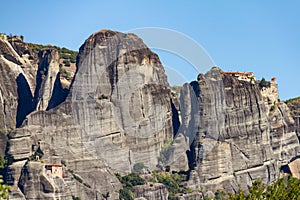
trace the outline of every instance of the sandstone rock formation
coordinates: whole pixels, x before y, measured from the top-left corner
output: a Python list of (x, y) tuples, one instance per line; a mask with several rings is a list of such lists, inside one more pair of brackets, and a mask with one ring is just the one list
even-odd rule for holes
[(133, 191), (135, 195), (136, 198), (142, 197), (148, 200), (167, 200), (169, 194), (167, 189), (163, 184), (159, 183), (152, 183), (150, 184), (144, 185), (134, 186)]
[[(281, 116), (277, 117), (282, 124), (273, 119), (274, 125), (269, 123), (268, 108), (260, 91), (257, 84), (244, 81), (223, 74), (219, 68), (214, 68), (205, 75), (198, 75), (198, 82), (192, 82), (190, 87), (184, 86), (181, 96), (186, 93), (185, 98), (181, 98), (181, 108), (186, 108), (182, 112), (182, 120), (185, 128), (182, 132), (189, 138), (194, 134), (197, 136), (192, 144), (189, 155), (190, 159), (190, 167), (196, 169), (190, 173), (189, 187), (196, 189), (215, 190), (219, 188), (231, 192), (236, 192), (240, 186), (244, 191), (255, 180), (260, 179), (266, 183), (270, 183), (277, 179), (280, 165), (278, 165), (278, 152), (283, 153), (286, 148), (288, 156), (281, 158), (287, 162), (299, 152), (299, 143), (296, 139), (295, 133), (287, 128), (292, 122), (288, 116), (289, 114), (288, 109), (283, 111)], [(270, 125), (273, 131), (275, 126), (284, 129), (284, 134), (276, 135), (270, 130)], [(278, 109), (287, 108), (281, 104)], [(196, 95), (197, 99), (196, 101), (191, 94)], [(282, 151), (276, 152), (279, 147)]]
[(12, 129), (21, 124), (26, 115), (32, 111), (32, 99), (34, 88), (35, 82), (35, 78), (32, 72), (34, 69), (32, 65), (20, 56), (6, 39), (0, 38), (0, 100), (0, 128), (5, 129)]
[[(39, 81), (35, 97), (39, 110), (27, 116), (22, 128), (16, 130), (10, 134), (10, 147), (8, 153), (12, 158), (12, 162), (9, 168), (8, 182), (16, 186), (17, 180), (22, 179), (21, 172), (27, 164), (25, 164), (29, 157), (36, 154), (35, 146), (43, 152), (43, 160), (48, 163), (57, 163), (66, 162), (69, 169), (82, 180), (81, 188), (84, 192), (70, 190), (70, 194), (86, 199), (85, 197), (96, 198), (97, 195), (109, 192), (113, 198), (117, 197), (116, 191), (121, 188), (111, 168), (122, 172), (130, 172), (135, 164), (142, 162), (152, 169), (156, 168), (160, 154), (165, 142), (173, 137), (171, 97), (170, 91), (166, 76), (157, 55), (150, 51), (136, 35), (109, 31), (101, 31), (90, 36), (81, 48), (78, 56), (77, 71), (70, 93), (66, 101), (55, 108), (45, 111), (47, 104), (42, 101), (48, 101), (53, 87), (53, 81), (56, 71), (44, 70), (44, 64), (40, 63), (39, 72), (45, 71), (48, 75)], [(55, 52), (44, 52), (46, 66), (51, 67), (51, 63), (55, 61)], [(19, 189), (14, 192), (26, 196), (29, 191)], [(34, 197), (37, 198), (44, 191), (38, 191)], [(77, 180), (70, 180), (68, 185), (73, 184)], [(38, 173), (31, 176), (42, 177)], [(57, 192), (50, 192), (55, 196)], [(56, 188), (55, 183), (51, 187)], [(60, 198), (64, 194), (59, 194)]]
[[(235, 192), (240, 188), (247, 190), (254, 180), (260, 179), (267, 184), (277, 179), (280, 166), (290, 164), (300, 153), (299, 142), (294, 131), (294, 121), (289, 114), (289, 108), (283, 103), (278, 101), (278, 89), (274, 79), (269, 86), (260, 88), (257, 82), (241, 80), (223, 72), (218, 68), (213, 68), (205, 74), (200, 74), (197, 80), (183, 86), (179, 95), (171, 92), (163, 67), (157, 55), (149, 50), (140, 38), (132, 34), (125, 34), (108, 30), (102, 30), (90, 36), (80, 48), (76, 63), (77, 67), (75, 76), (69, 90), (62, 86), (59, 65), (61, 61), (56, 48), (41, 49), (37, 55), (19, 39), (15, 38), (9, 41), (5, 38), (0, 37), (0, 129), (18, 128), (10, 132), (6, 155), (9, 160), (6, 177), (6, 182), (12, 186), (10, 199), (71, 199), (77, 197), (84, 199), (98, 199), (108, 194), (108, 199), (118, 199), (118, 191), (123, 186), (113, 173), (117, 172), (124, 174), (132, 172), (135, 165), (141, 163), (151, 170), (170, 167), (172, 171), (189, 171), (189, 180), (182, 184), (195, 192), (187, 194), (181, 194), (178, 199), (202, 199), (204, 195), (197, 191), (204, 190), (208, 196), (218, 189), (229, 192)], [(168, 191), (164, 185), (149, 181), (145, 185), (133, 187), (133, 191), (138, 199), (168, 199)], [(49, 176), (45, 164), (56, 164), (62, 167), (63, 177)]]
[(56, 49), (44, 49), (39, 52), (39, 60), (40, 60), (37, 73), (36, 80), (36, 85), (33, 103), (35, 110), (48, 110), (55, 107), (65, 100), (68, 93), (68, 89), (63, 89), (60, 82), (59, 67), (59, 55)]

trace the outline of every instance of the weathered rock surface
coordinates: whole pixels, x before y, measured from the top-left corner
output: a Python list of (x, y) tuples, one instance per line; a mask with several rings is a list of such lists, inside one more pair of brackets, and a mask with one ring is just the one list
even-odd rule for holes
[[(53, 87), (53, 78), (56, 72), (49, 69), (46, 77), (41, 76), (41, 83), (38, 82), (41, 87), (36, 90), (36, 100), (39, 110), (27, 116), (22, 128), (16, 130), (10, 134), (10, 147), (8, 153), (14, 160), (9, 167), (9, 173), (8, 182), (16, 187), (16, 181), (24, 178), (19, 176), (26, 166), (15, 165), (21, 161), (25, 161), (31, 156), (35, 154), (37, 148), (41, 150), (44, 154), (42, 159), (49, 163), (61, 163), (62, 159), (66, 163), (68, 168), (85, 183), (80, 185), (81, 190), (71, 190), (70, 195), (77, 196), (83, 199), (93, 199), (102, 194), (110, 193), (112, 199), (118, 198), (116, 191), (122, 186), (114, 175), (112, 169), (124, 172), (130, 172), (135, 164), (142, 162), (152, 169), (156, 168), (161, 150), (167, 140), (173, 137), (171, 98), (170, 91), (166, 76), (157, 55), (151, 52), (138, 37), (132, 34), (126, 34), (110, 31), (101, 31), (91, 36), (80, 49), (77, 66), (77, 72), (68, 97), (65, 102), (47, 112), (47, 104), (42, 101), (48, 102)], [(44, 52), (46, 64), (40, 63), (39, 72), (44, 71), (44, 66), (51, 68), (51, 62), (55, 62), (55, 52)], [(24, 195), (30, 193), (32, 198), (39, 198), (45, 191), (31, 192), (25, 188), (20, 192)], [(31, 176), (42, 177), (32, 171)], [(76, 180), (69, 180), (73, 185)], [(151, 195), (158, 196), (154, 191)], [(63, 185), (62, 191), (66, 191)]]
[(35, 84), (34, 76), (32, 74), (34, 70), (30, 63), (25, 60), (21, 57), (18, 54), (7, 40), (0, 38), (0, 122), (0, 128), (5, 129), (15, 128), (15, 127), (20, 125), (22, 120), (28, 114), (32, 111), (31, 103)]
[[(181, 98), (181, 108), (182, 117), (182, 121), (185, 126), (184, 134), (189, 138), (195, 133), (196, 137), (193, 143), (189, 154), (190, 160), (190, 166), (196, 170), (191, 173), (189, 185), (193, 189), (215, 190), (221, 188), (229, 192), (235, 192), (240, 186), (243, 190), (247, 190), (247, 186), (251, 184), (253, 180), (261, 179), (264, 183), (272, 183), (278, 176), (277, 153), (272, 150), (287, 143), (291, 157), (296, 154), (299, 143), (295, 139), (295, 132), (286, 131), (286, 135), (290, 136), (285, 138), (280, 135), (280, 146), (276, 141), (272, 140), (273, 135), (269, 128), (269, 117), (267, 114), (265, 102), (257, 85), (245, 81), (241, 81), (230, 76), (224, 75), (218, 68), (214, 68), (205, 75), (199, 75), (197, 82), (191, 83), (192, 88), (185, 86), (182, 93), (196, 95), (197, 101), (190, 95)], [(290, 119), (284, 116), (280, 117), (286, 121), (283, 125), (275, 124), (281, 127), (287, 127)], [(288, 116), (289, 112), (284, 111)]]
[(300, 154), (300, 150), (299, 141), (297, 135), (295, 134), (294, 121), (290, 114), (290, 111), (286, 104), (282, 103), (276, 103), (274, 110), (270, 111), (269, 117), (270, 125), (270, 143), (271, 141), (273, 151), (277, 159), (281, 162), (281, 165), (286, 165), (294, 158)]
[(169, 193), (167, 189), (163, 184), (159, 183), (147, 183), (149, 184), (145, 185), (134, 186), (133, 191), (136, 198), (138, 198), (142, 197), (148, 200), (167, 200), (168, 198)]
[(26, 116), (34, 110), (44, 110), (52, 108), (64, 101), (67, 94), (68, 90), (61, 87), (59, 71), (59, 56), (57, 50), (53, 49), (44, 49), (39, 52), (39, 56), (31, 51), (27, 44), (16, 37), (9, 38), (1, 37), (0, 40), (0, 84), (0, 128), (5, 129), (9, 129), (21, 126)]
[(193, 193), (187, 194), (181, 194), (178, 198), (178, 200), (201, 200), (203, 199), (203, 195), (202, 193), (194, 192)]
[[(11, 199), (70, 199), (77, 197), (84, 199), (101, 199), (103, 194), (109, 194), (109, 199), (118, 199), (118, 190), (123, 187), (115, 176), (115, 172), (128, 173), (132, 171), (135, 164), (142, 163), (151, 170), (168, 165), (175, 171), (190, 170), (189, 180), (184, 184), (195, 191), (204, 190), (211, 194), (219, 188), (229, 192), (236, 192), (240, 187), (245, 191), (254, 180), (260, 179), (267, 184), (277, 179), (280, 166), (288, 164), (300, 154), (299, 142), (294, 131), (294, 122), (286, 105), (278, 101), (277, 82), (271, 82), (270, 87), (259, 88), (258, 84), (237, 79), (223, 73), (219, 68), (214, 68), (204, 75), (200, 73), (198, 80), (183, 86), (179, 95), (180, 105), (176, 96), (172, 95), (164, 70), (157, 55), (150, 51), (140, 38), (132, 34), (125, 34), (113, 31), (103, 30), (91, 35), (81, 47), (77, 59), (77, 70), (69, 91), (62, 88), (59, 70), (59, 55), (56, 49), (43, 49), (37, 56), (17, 38), (9, 42), (4, 38), (0, 38), (0, 129), (20, 127), (12, 131), (9, 137), (9, 146), (6, 156), (10, 159), (6, 181), (12, 186)], [(153, 184), (148, 183), (142, 186), (134, 186), (134, 192), (137, 199), (168, 199), (167, 187), (157, 183)], [(48, 177), (45, 173), (45, 165), (38, 161), (33, 161), (38, 154), (43, 162), (51, 164), (63, 164), (63, 178)], [(203, 194), (195, 192), (190, 194), (182, 194), (179, 199), (203, 199)]]
[(91, 36), (80, 49), (78, 60), (78, 69), (71, 92), (73, 105), (76, 111), (74, 115), (77, 122), (83, 129), (84, 140), (86, 145), (95, 146), (97, 155), (101, 157), (113, 168), (124, 172), (130, 172), (134, 164), (142, 162), (152, 169), (156, 168), (160, 151), (164, 145), (165, 142), (173, 136), (171, 99), (170, 95), (170, 91), (166, 75), (157, 55), (150, 51), (140, 39), (132, 34), (123, 34), (111, 31), (101, 31)]
[(39, 52), (39, 60), (40, 60), (37, 73), (36, 80), (36, 87), (33, 101), (33, 105), (36, 110), (48, 110), (55, 107), (65, 100), (69, 90), (62, 88), (60, 83), (59, 66), (59, 55), (56, 49), (44, 49)]

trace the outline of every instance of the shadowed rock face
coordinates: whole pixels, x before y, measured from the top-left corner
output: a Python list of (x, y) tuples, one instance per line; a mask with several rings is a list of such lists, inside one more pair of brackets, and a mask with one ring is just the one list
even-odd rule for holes
[(32, 100), (33, 98), (30, 88), (26, 79), (23, 74), (19, 74), (19, 75), (16, 80), (17, 85), (18, 99), (18, 103), (16, 121), (16, 126), (19, 127), (20, 127), (24, 120), (26, 116), (34, 110), (33, 108), (33, 104)]
[[(86, 199), (87, 195), (91, 199), (96, 198), (97, 195), (109, 192), (113, 197), (117, 197), (116, 191), (122, 186), (113, 174), (113, 171), (130, 172), (135, 164), (142, 162), (152, 169), (156, 168), (161, 150), (167, 140), (173, 137), (172, 111), (170, 91), (166, 76), (157, 55), (150, 51), (137, 36), (130, 34), (125, 34), (109, 31), (101, 31), (90, 36), (81, 48), (77, 60), (77, 72), (68, 97), (62, 104), (48, 111), (36, 111), (27, 116), (26, 125), (10, 134), (10, 147), (8, 153), (14, 158), (14, 162), (9, 166), (9, 175), (8, 182), (16, 186), (18, 180), (24, 181), (29, 180), (20, 172), (29, 164), (25, 164), (29, 156), (33, 155), (35, 151), (32, 147), (38, 147), (44, 152), (43, 159), (48, 163), (60, 163), (63, 159), (67, 164), (67, 169), (71, 170), (77, 176), (81, 178), (84, 184), (79, 184), (78, 188), (63, 186), (67, 193)], [(22, 191), (18, 189), (14, 191), (15, 196), (32, 193), (35, 198), (43, 196), (44, 191), (34, 191), (29, 187), (24, 187)], [(76, 181), (71, 173), (66, 170), (66, 176), (71, 177), (63, 180), (69, 185), (76, 185)], [(31, 175), (34, 177), (42, 177), (41, 172)], [(43, 82), (39, 90), (44, 96), (43, 87)], [(62, 197), (62, 193), (57, 195), (50, 192), (52, 196)], [(52, 188), (56, 187), (53, 182)]]
[(39, 52), (39, 60), (40, 60), (37, 73), (36, 80), (36, 85), (34, 97), (33, 101), (33, 105), (36, 110), (48, 110), (55, 107), (65, 100), (68, 93), (68, 90), (62, 88), (60, 80), (59, 71), (59, 55), (56, 49), (46, 49)]
[[(27, 45), (17, 38), (11, 38), (9, 42), (1, 37), (0, 42), (0, 80), (1, 84), (0, 89), (0, 121), (1, 119), (0, 127), (3, 129), (8, 129), (21, 126), (26, 116), (34, 110), (46, 110), (47, 107), (52, 108), (61, 103), (65, 98), (68, 92), (67, 90), (62, 89), (59, 77), (57, 74), (59, 74), (59, 56), (57, 51), (53, 49), (45, 49), (40, 51), (39, 56), (32, 52)], [(32, 59), (28, 59), (28, 55), (32, 57)], [(52, 104), (49, 105), (50, 99)], [(35, 68), (38, 64), (38, 69)]]
[[(22, 123), (22, 121), (27, 114), (32, 111), (32, 107), (31, 103), (32, 99), (32, 89), (34, 86), (34, 77), (31, 75), (34, 70), (30, 63), (27, 62), (21, 57), (18, 54), (7, 40), (0, 38), (0, 129), (7, 129), (14, 128)], [(24, 105), (19, 104), (21, 100), (24, 101)]]

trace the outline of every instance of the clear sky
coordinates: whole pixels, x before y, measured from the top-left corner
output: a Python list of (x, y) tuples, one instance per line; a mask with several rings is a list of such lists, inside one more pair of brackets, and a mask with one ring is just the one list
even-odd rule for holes
[[(171, 29), (181, 32), (192, 38), (204, 48), (214, 60), (215, 64), (224, 70), (237, 71), (253, 71), (259, 79), (263, 77), (268, 79), (276, 75), (279, 85), (281, 99), (286, 99), (300, 95), (299, 79), (300, 65), (300, 1), (294, 0), (281, 1), (277, 0), (254, 0), (242, 1), (238, 0), (182, 1), (137, 0), (119, 1), (112, 0), (108, 1), (92, 0), (81, 1), (77, 0), (67, 0), (37, 1), (31, 0), (23, 1), (11, 0), (1, 2), (0, 23), (0, 32), (24, 35), (25, 41), (44, 44), (50, 44), (77, 50), (88, 36), (101, 29), (109, 29), (121, 31), (144, 27), (159, 27)], [(188, 64), (168, 53), (156, 51), (160, 56), (164, 66), (174, 66), (179, 72)], [(184, 77), (189, 80), (196, 79), (196, 74), (191, 72)]]

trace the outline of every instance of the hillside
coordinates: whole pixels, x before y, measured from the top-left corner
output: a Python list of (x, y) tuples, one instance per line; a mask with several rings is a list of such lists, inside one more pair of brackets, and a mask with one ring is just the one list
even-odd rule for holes
[(299, 116), (300, 114), (300, 97), (295, 97), (297, 98), (293, 98), (286, 101), (284, 102), (287, 104), (291, 111), (291, 114), (294, 116)]

